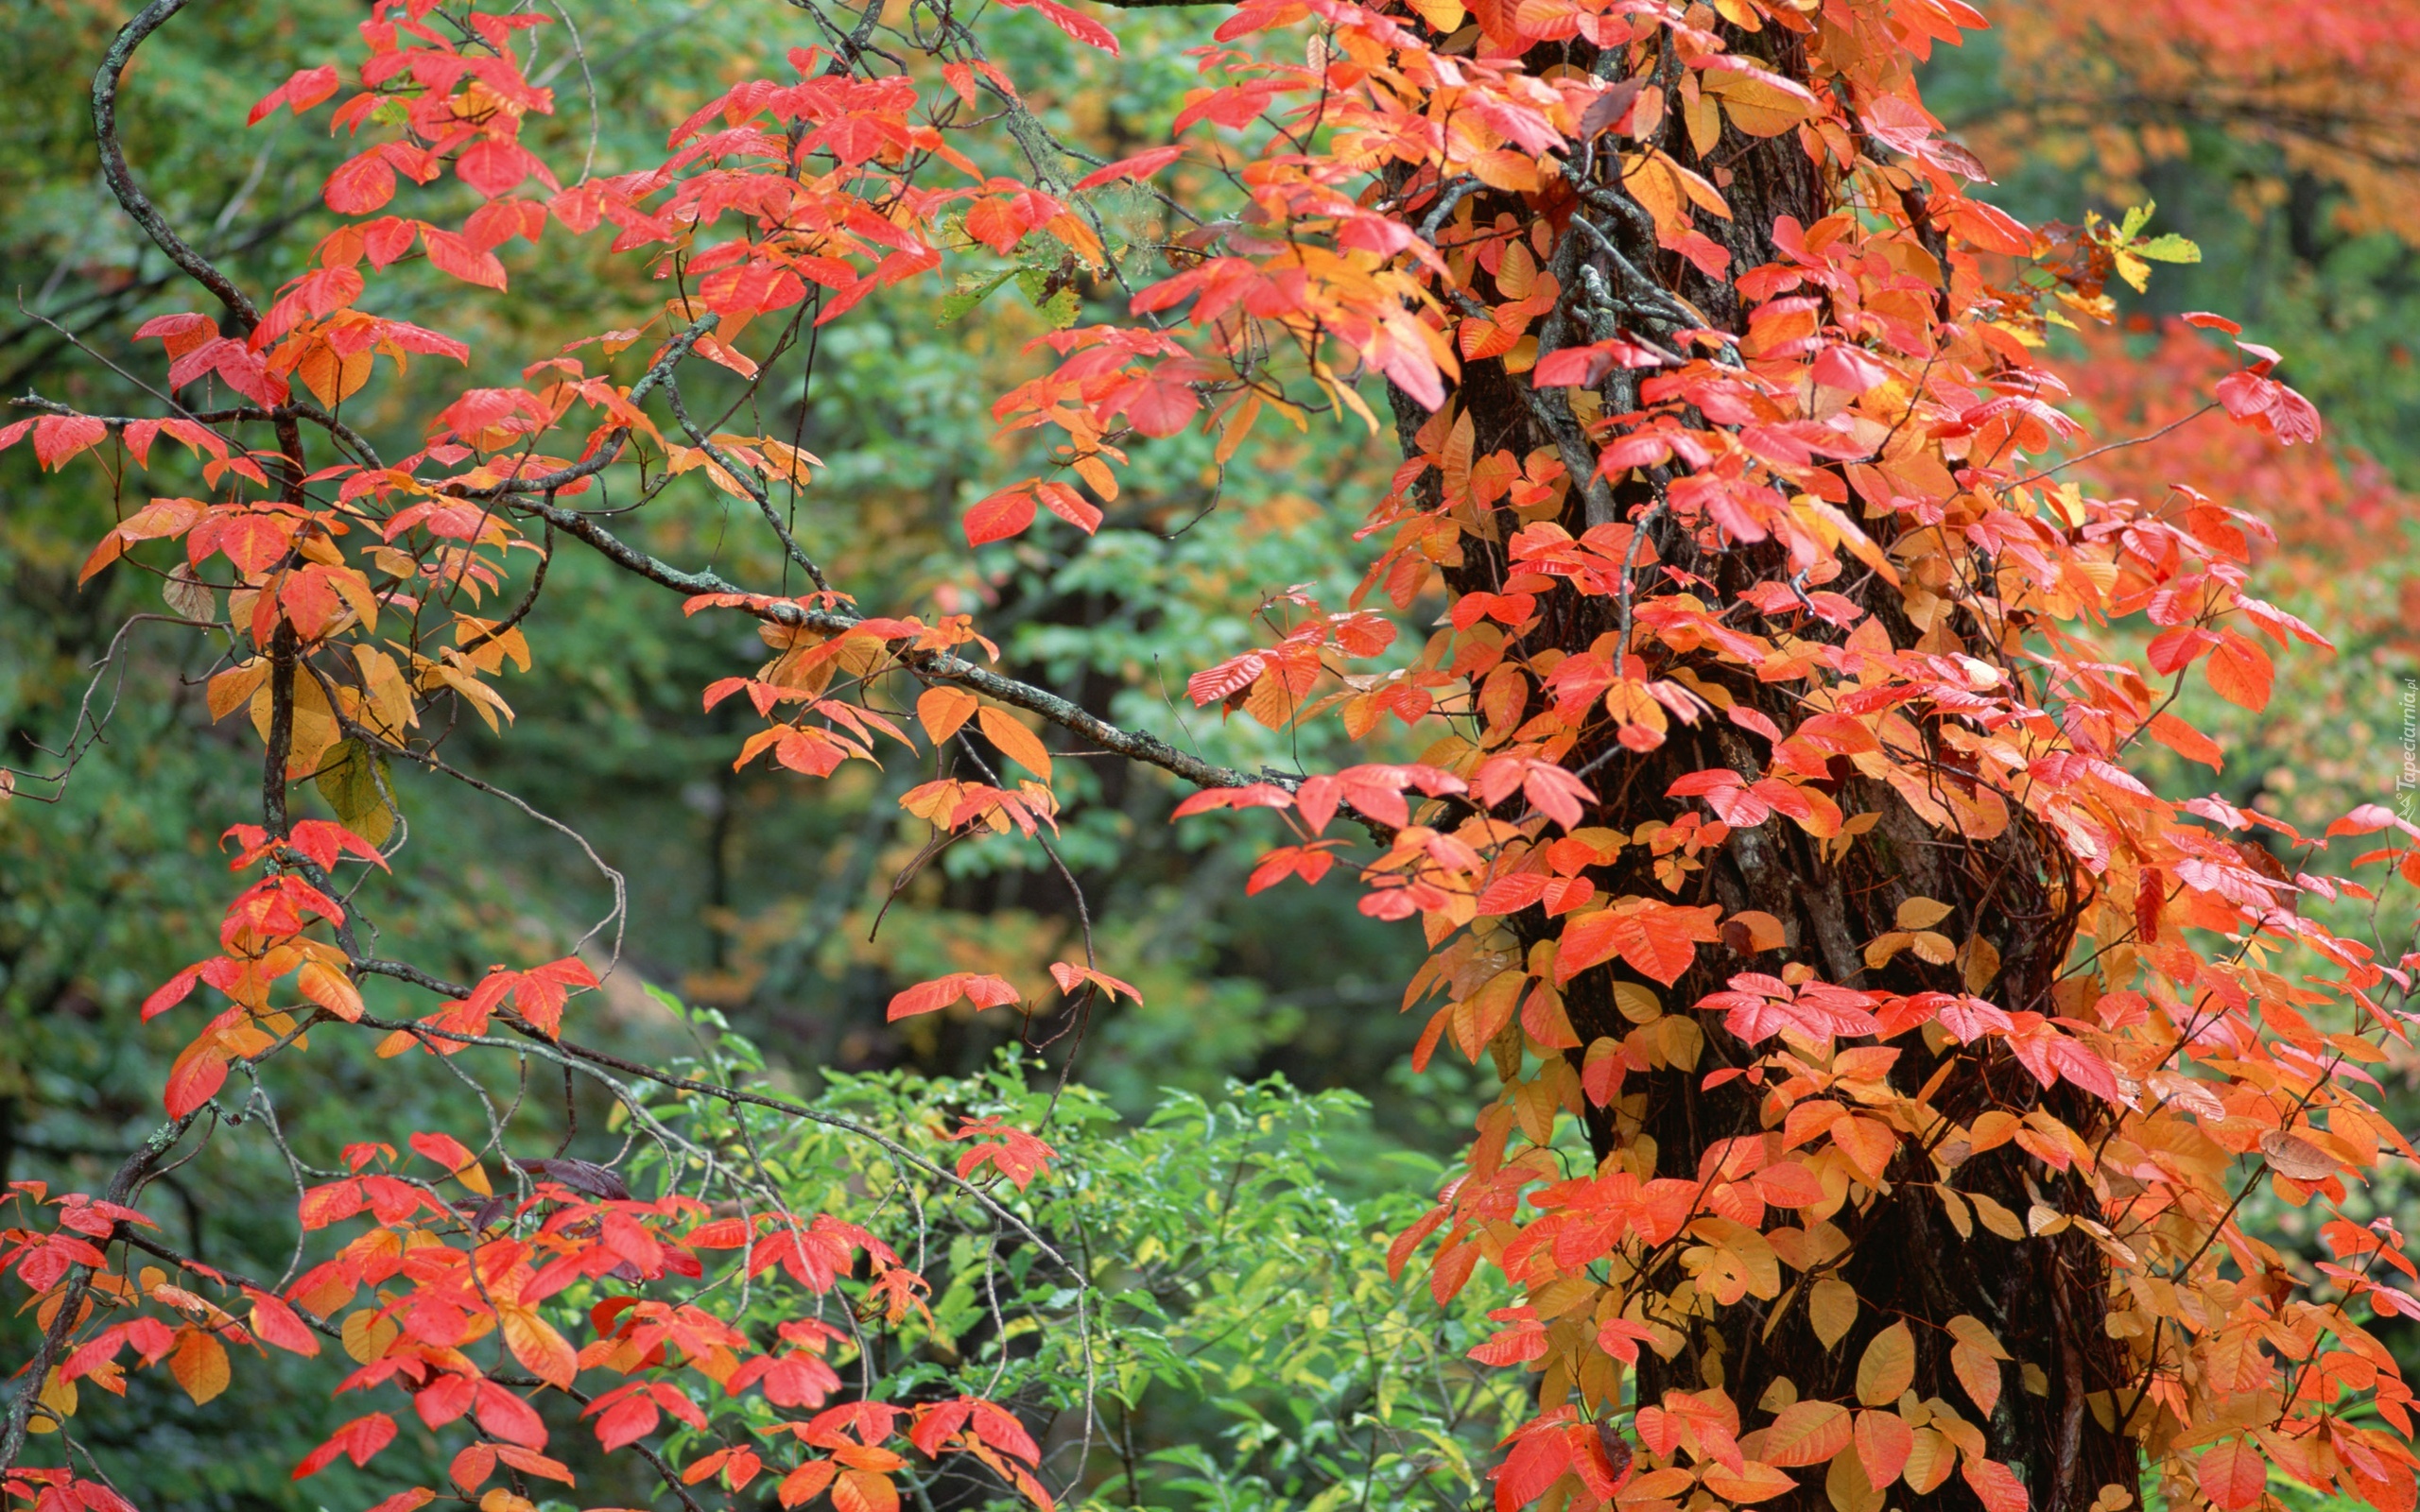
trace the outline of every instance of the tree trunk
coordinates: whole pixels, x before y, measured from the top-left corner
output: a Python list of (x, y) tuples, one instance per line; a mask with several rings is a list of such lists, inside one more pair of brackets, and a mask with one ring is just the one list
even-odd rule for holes
[[(1859, 1360), (1876, 1335), (1903, 1321), (1915, 1340), (1913, 1404), (1938, 1400), (1972, 1421), (1981, 1415), (1952, 1366), (1952, 1318), (1979, 1319), (2007, 1349), (1996, 1408), (1981, 1425), (1990, 1459), (2010, 1463), (2026, 1484), (2033, 1512), (2088, 1512), (2106, 1484), (2135, 1489), (2137, 1448), (2116, 1429), (2139, 1391), (2125, 1343), (2107, 1336), (2109, 1265), (2083, 1232), (2004, 1238), (1983, 1222), (1956, 1223), (1935, 1184), (1991, 1198), (2021, 1223), (2032, 1211), (2096, 1212), (2088, 1188), (2037, 1189), (2014, 1143), (1972, 1157), (1928, 1139), (1903, 1144), (1889, 1169), (1889, 1192), (1834, 1215), (1845, 1249), (1832, 1267), (1801, 1271), (1775, 1300), (1704, 1305), (1677, 1355), (1642, 1354), (1634, 1400), (1720, 1386), (1751, 1422), (1795, 1397), (1855, 1401)], [(1614, 962), (1573, 978), (1564, 1003), (1581, 1043), (1632, 1035), (1615, 988), (1626, 981), (1682, 1014), (1737, 973), (1803, 963), (1818, 980), (1871, 990), (1970, 992), (2008, 1010), (2062, 1013), (2057, 986), (2085, 894), (2066, 850), (2013, 801), (2004, 830), (1981, 839), (1929, 821), (1893, 787), (1835, 756), (1824, 792), (1872, 827), (1825, 842), (1779, 822), (1734, 830), (1673, 894), (1642, 846), (1590, 872), (1599, 897), (1633, 894), (1769, 914), (1784, 924), (1786, 950), (1754, 954), (1737, 937), (1698, 950), (1695, 967), (1668, 989)], [(1705, 1090), (1706, 1074), (1758, 1058), (1712, 1015), (1687, 1015), (1705, 1034), (1700, 1057), (1629, 1078), (1610, 1106), (1591, 1108), (1587, 1130), (1598, 1160), (1651, 1147), (1653, 1176), (1696, 1180), (1715, 1142), (1763, 1133), (1762, 1089), (1740, 1078)], [(1592, 284), (1639, 306), (1618, 263), (1569, 223), (1582, 213), (1637, 267), (1735, 336), (1748, 332), (1737, 289), (1655, 245), (1645, 224), (1569, 198), (1548, 211), (1563, 305), (1543, 322), (1542, 348), (1604, 338), (1605, 312), (1585, 310)], [(1720, 183), (1733, 215), (1708, 224), (1737, 273), (1776, 260), (1774, 224), (1784, 216), (1808, 227), (1841, 206), (1841, 185), (1817, 173), (1796, 136), (1749, 137), (1729, 125), (1703, 159), (1677, 129), (1663, 139), (1676, 160)], [(1675, 779), (1714, 766), (1762, 777), (1770, 748), (1731, 721), (1701, 717), (1642, 754), (1605, 741), (1571, 750), (1562, 764), (1587, 775), (1599, 801), (1585, 822), (1624, 832), (1699, 808), (1665, 794)], [(1720, 608), (1761, 582), (1806, 590), (1776, 541), (1709, 549), (1663, 511), (1661, 469), (1597, 494), (1574, 482), (1556, 519), (1574, 537), (1610, 518), (1638, 524), (1649, 539), (1643, 559), (1682, 569), (1714, 587), (1699, 595)], [(1581, 432), (1559, 398), (1493, 359), (1467, 361), (1448, 404), (1472, 422), (1474, 456), (1505, 448), (1520, 458)], [(2064, 1084), (2047, 1091), (2005, 1054), (1960, 1059), (1935, 1103), (1963, 1124), (1995, 1108), (2018, 1118), (2040, 1106), (2093, 1141), (2106, 1128), (2105, 1107)], [(1908, 618), (1898, 590), (1870, 572), (1829, 586), (1876, 616), (1894, 644), (2007, 664), (2011, 647), (1961, 609), (1922, 630)], [(1789, 690), (1706, 654), (1681, 656), (1638, 634), (1630, 646), (1653, 678), (1683, 670), (1790, 732), (1806, 712)], [(1931, 899), (1991, 948), (1981, 962), (1927, 962), (1910, 951), (1869, 970), (1864, 944), (1897, 928), (1901, 903)], [(1615, 598), (1542, 591), (1537, 627), (1508, 651), (1580, 653), (1621, 626)], [(1818, 1467), (1795, 1492), (1757, 1504), (1780, 1511), (1878, 1512), (1886, 1495)], [(1499, 591), (1510, 570), (1502, 513), (1492, 541), (1464, 535), (1462, 562), (1443, 569), (1451, 592)], [(1754, 35), (1722, 26), (1730, 49), (1822, 92), (1797, 38), (1774, 26)], [(1827, 1349), (1809, 1321), (1809, 1298), (1819, 1275), (1844, 1280), (1858, 1298), (1854, 1324)], [(1908, 1037), (1889, 1079), (1912, 1094), (1944, 1068), (1942, 1030), (1928, 1025), (1922, 1044)], [(1480, 189), (1452, 224), (1528, 226), (1542, 214), (1520, 196)], [(1941, 780), (1972, 790), (1973, 763), (1919, 718)], [(1533, 906), (1506, 920), (1521, 949), (1558, 936), (1564, 923)], [(1398, 391), (1394, 415), (1406, 456), (1420, 455), (1430, 414)], [(1636, 408), (1638, 375), (1616, 368), (1599, 388), (1607, 417)], [(1924, 1499), (1931, 1506), (1981, 1507), (1978, 1492), (1954, 1472)], [(1527, 59), (1530, 69), (1598, 62), (1577, 41)], [(1637, 605), (1674, 590), (1659, 569), (1631, 575)], [(1499, 1068), (1518, 1072), (1518, 1027), (1497, 1044)], [(1811, 619), (1796, 633), (1838, 644), (1847, 634)], [(1896, 519), (1868, 517), (1862, 524), (1887, 551)], [(1423, 482), (1427, 508), (1440, 501), (1434, 470)], [(1680, 1281), (1676, 1262), (1667, 1261), (1659, 1290)]]

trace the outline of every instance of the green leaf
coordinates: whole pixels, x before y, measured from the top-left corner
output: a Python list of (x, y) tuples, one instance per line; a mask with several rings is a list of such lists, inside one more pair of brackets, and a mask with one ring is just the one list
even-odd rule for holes
[(388, 798), (393, 791), (385, 757), (371, 757), (356, 740), (345, 740), (333, 748), (315, 778), (315, 784), (342, 825), (373, 845), (383, 845), (394, 831), (397, 814)]
[(2138, 257), (2173, 264), (2194, 264), (2202, 261), (2202, 250), (2196, 243), (2179, 234), (2167, 233), (2132, 246), (2129, 249)]
[(983, 281), (961, 280), (959, 288), (942, 300), (935, 323), (939, 326), (947, 326), (962, 318), (976, 309), (995, 290), (1011, 278), (1018, 276), (1018, 269), (1009, 269)]

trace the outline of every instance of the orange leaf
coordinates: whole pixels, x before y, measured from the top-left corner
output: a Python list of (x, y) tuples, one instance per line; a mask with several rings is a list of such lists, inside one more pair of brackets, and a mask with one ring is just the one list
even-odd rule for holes
[(1033, 772), (1046, 782), (1050, 780), (1052, 768), (1051, 759), (1040, 739), (1005, 711), (994, 707), (984, 707), (978, 712), (977, 721), (985, 736), (1004, 755)]
[(2270, 657), (2261, 646), (2236, 631), (2221, 631), (2220, 644), (2212, 651), (2204, 671), (2212, 689), (2230, 701), (2256, 713), (2270, 701), (2274, 673)]
[(181, 1329), (176, 1347), (168, 1359), (173, 1377), (197, 1405), (206, 1403), (224, 1391), (230, 1381), (229, 1359), (223, 1347), (213, 1333), (201, 1329)]
[(1826, 1462), (1850, 1445), (1854, 1427), (1847, 1410), (1835, 1402), (1801, 1401), (1783, 1409), (1767, 1431), (1759, 1457), (1772, 1465), (1782, 1467), (1804, 1466)]
[(538, 1378), (560, 1388), (568, 1388), (578, 1371), (578, 1353), (559, 1332), (529, 1309), (511, 1306), (499, 1307), (504, 1338), (512, 1354)]
[(2222, 752), (2218, 743), (2182, 719), (2164, 712), (2154, 715), (2148, 725), (2149, 731), (2153, 738), (2187, 759), (2207, 765), (2215, 771), (2222, 769)]
[(918, 719), (933, 743), (938, 746), (951, 738), (979, 706), (976, 696), (955, 687), (934, 685), (919, 696), (916, 707)]
[(841, 1472), (831, 1487), (833, 1503), (838, 1512), (898, 1512), (899, 1503), (895, 1487), (888, 1476), (865, 1470), (849, 1469)]
[(2003, 1383), (2000, 1367), (1989, 1355), (1970, 1345), (1961, 1342), (1953, 1345), (1951, 1350), (1952, 1368), (1963, 1388), (1988, 1419), (1997, 1403)]
[(315, 959), (304, 963), (297, 972), (297, 987), (306, 998), (348, 1022), (357, 1022), (365, 1008), (357, 989), (344, 972)]
[(1785, 1495), (1797, 1487), (1793, 1479), (1773, 1467), (1756, 1460), (1746, 1460), (1737, 1472), (1719, 1462), (1706, 1466), (1703, 1477), (1705, 1486), (1727, 1501), (1738, 1503), (1747, 1503)]

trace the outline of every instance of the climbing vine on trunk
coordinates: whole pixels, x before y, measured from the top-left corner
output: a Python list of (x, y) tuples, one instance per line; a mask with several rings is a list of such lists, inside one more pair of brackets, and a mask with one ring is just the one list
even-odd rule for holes
[[(700, 1145), (650, 1111), (649, 1090), (834, 1125), (804, 1103), (620, 1059), (580, 1038), (618, 932), (463, 983), (372, 947), (379, 887), (412, 857), (393, 774), (415, 768), (510, 803), (443, 754), (463, 715), (502, 735), (549, 610), (546, 563), (585, 551), (709, 614), (753, 621), (767, 654), (700, 691), (758, 717), (732, 756), (824, 779), (851, 761), (935, 762), (899, 803), (932, 834), (1055, 835), (1054, 756), (1110, 752), (1187, 784), (1178, 819), (1226, 807), (1289, 829), (1247, 886), (1349, 885), (1405, 936), (1420, 1063), (1458, 1054), (1499, 1078), (1457, 1175), (1390, 1257), (1450, 1298), (1485, 1264), (1523, 1296), (1476, 1358), (1533, 1376), (1536, 1409), (1492, 1471), (1497, 1506), (1704, 1512), (1738, 1503), (1873, 1512), (1903, 1495), (1993, 1512), (2118, 1512), (2152, 1467), (2170, 1504), (2258, 1505), (2268, 1467), (2390, 1512), (2413, 1509), (2408, 1388), (2361, 1316), (2420, 1314), (2401, 1235), (2341, 1211), (2380, 1160), (2413, 1152), (2363, 1091), (2388, 1040), (2407, 1040), (2415, 828), (2370, 806), (2313, 835), (2215, 799), (2169, 802), (2129, 769), (2146, 739), (2214, 765), (2223, 753), (2169, 709), (2187, 679), (2252, 709), (2273, 696), (2270, 647), (2322, 636), (2245, 589), (2259, 522), (2193, 491), (2103, 499), (2062, 477), (2085, 438), (2046, 352), (2189, 245), (2130, 217), (2037, 232), (1979, 198), (1985, 169), (1924, 108), (1913, 68), (1986, 21), (1959, 0), (1260, 0), (1201, 12), (1201, 85), (1153, 146), (1112, 163), (1051, 137), (983, 39), (1028, 20), (932, 1), (768, 17), (799, 44), (672, 129), (662, 162), (575, 177), (521, 141), (556, 102), (522, 67), (534, 13), (376, 0), (353, 57), (295, 71), (252, 113), (320, 112), (355, 145), (278, 290), (236, 286), (150, 201), (117, 142), (120, 76), (185, 0), (155, 0), (119, 33), (94, 87), (100, 162), (116, 200), (190, 280), (198, 308), (147, 320), (156, 411), (92, 416), (42, 398), (0, 440), (108, 471), (130, 502), (84, 570), (160, 573), (179, 619), (219, 647), (208, 713), (258, 736), (262, 817), (226, 836), (240, 874), (216, 943), (141, 1010), (191, 1035), (163, 1089), (166, 1121), (98, 1198), (17, 1182), (6, 1258), (43, 1329), (0, 1436), (9, 1492), (50, 1511), (123, 1505), (91, 1469), (26, 1455), (136, 1360), (206, 1399), (247, 1348), (352, 1353), (367, 1410), (296, 1469), (374, 1465), (403, 1404), (461, 1443), (448, 1487), (399, 1487), (378, 1512), (450, 1498), (506, 1512), (569, 1469), (548, 1448), (569, 1425), (645, 1459), (684, 1508), (772, 1476), (781, 1503), (890, 1509), (917, 1466), (947, 1460), (1041, 1506), (1086, 1486), (986, 1397), (878, 1399), (831, 1368), (917, 1322), (927, 1278), (849, 1212), (794, 1212), (753, 1145)], [(1392, 486), (1365, 510), (1366, 576), (1347, 604), (1268, 584), (1269, 644), (1193, 673), (1193, 701), (1274, 728), (1337, 719), (1372, 759), (1336, 771), (1230, 769), (1004, 672), (974, 618), (860, 602), (792, 529), (797, 508), (839, 510), (799, 441), (736, 421), (780, 359), (873, 297), (961, 314), (1024, 259), (1058, 322), (995, 410), (1005, 472), (963, 518), (969, 546), (1102, 523), (1133, 451), (1198, 425), (1228, 463), (1262, 423), (1324, 424), (1401, 446)], [(312, 1263), (278, 1280), (217, 1273), (158, 1237), (140, 1198), (174, 1152), (261, 1118), (260, 1064), (310, 1052), (305, 1035), (373, 1034), (379, 1053), (592, 1079), (679, 1175), (648, 1194), (600, 1164), (518, 1150), (492, 1102), (485, 1127), (362, 1130), (340, 1170), (294, 1173)], [(519, 352), (378, 314), (381, 284), (424, 263), (472, 306), (514, 301), (513, 263), (574, 237), (606, 243), (662, 280), (662, 296), (560, 352)], [(993, 1197), (1049, 1172), (1048, 1132), (982, 1118), (913, 1146), (866, 1126), (897, 1173), (1064, 1271), (1080, 1325), (1098, 1275)], [(1135, 992), (1088, 934), (1045, 985), (966, 971), (902, 990), (894, 1020), (966, 1003), (1074, 1023)], [(780, 581), (736, 581), (651, 554), (632, 520), (671, 490), (721, 495), (780, 549)], [(2285, 445), (2319, 433), (2268, 350), (2242, 340), (2210, 404)], [(2333, 1261), (2310, 1288), (2238, 1215), (2256, 1187), (2318, 1211)], [(361, 396), (418, 358), (494, 380), (369, 427)], [(767, 1340), (724, 1315), (739, 1287), (786, 1287), (799, 1313)], [(1024, 0), (1076, 44), (1118, 53), (1113, 24), (1059, 0)], [(2370, 883), (2313, 880), (2317, 851), (2343, 839)], [(308, 782), (336, 818), (298, 818)]]

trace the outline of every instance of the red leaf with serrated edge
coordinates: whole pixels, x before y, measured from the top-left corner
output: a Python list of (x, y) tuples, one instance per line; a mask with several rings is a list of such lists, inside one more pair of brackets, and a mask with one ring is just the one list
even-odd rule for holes
[(46, 416), (34, 422), (33, 449), (41, 467), (55, 469), (78, 453), (98, 444), (107, 437), (108, 427), (101, 420), (84, 416)]
[(184, 969), (146, 998), (140, 1009), (140, 1020), (147, 1022), (181, 1004), (192, 991), (199, 977), (201, 968), (198, 965)]
[(1148, 377), (1137, 380), (1125, 390), (1123, 408), (1128, 419), (1141, 435), (1158, 438), (1172, 436), (1183, 431), (1201, 408), (1200, 396), (1188, 383)]
[(355, 1418), (343, 1426), (296, 1466), (289, 1478), (299, 1480), (315, 1474), (340, 1457), (347, 1457), (359, 1468), (395, 1438), (398, 1429), (390, 1417), (381, 1412)]
[(320, 1353), (320, 1342), (292, 1308), (278, 1298), (266, 1293), (248, 1289), (246, 1294), (253, 1301), (250, 1319), (252, 1332), (262, 1342), (308, 1358)]
[(2224, 1512), (2243, 1512), (2258, 1503), (2265, 1490), (2267, 1461), (2256, 1444), (2243, 1438), (2221, 1442), (2204, 1452), (2194, 1467), (2195, 1479), (2204, 1496)]
[(181, 1118), (206, 1104), (224, 1084), (228, 1074), (229, 1058), (226, 1051), (219, 1047), (215, 1028), (180, 1056), (170, 1071), (164, 1089), (164, 1106), (171, 1118)]
[(602, 1448), (608, 1452), (623, 1448), (653, 1432), (659, 1420), (658, 1408), (645, 1382), (635, 1382), (601, 1396), (588, 1406), (581, 1417), (597, 1418), (594, 1429)]
[(1032, 479), (992, 494), (968, 510), (962, 524), (970, 545), (978, 546), (1015, 536), (1032, 524), (1036, 507)]
[(1098, 22), (1053, 0), (1003, 0), (1008, 9), (1020, 9), (1029, 6), (1042, 13), (1070, 38), (1116, 57), (1121, 51), (1114, 34)]
[(1099, 988), (1111, 996), (1125, 995), (1140, 1005), (1143, 1000), (1138, 990), (1129, 983), (1093, 969), (1065, 962), (1053, 962), (1048, 970), (1063, 992), (1072, 995), (1080, 984), (1090, 983)]
[(995, 1116), (969, 1122), (957, 1132), (942, 1137), (954, 1143), (977, 1138), (994, 1142), (974, 1144), (958, 1161), (957, 1172), (961, 1179), (970, 1178), (982, 1165), (992, 1164), (1008, 1177), (1021, 1193), (1057, 1154), (1053, 1147), (1030, 1133), (1008, 1125)]
[(1499, 1508), (1525, 1506), (1544, 1494), (1571, 1464), (1571, 1444), (1560, 1427), (1533, 1426), (1522, 1431), (1503, 1463), (1490, 1473), (1497, 1484), (1497, 1504)]
[(1046, 481), (1037, 485), (1036, 491), (1042, 505), (1055, 515), (1089, 534), (1096, 532), (1103, 518), (1103, 512), (1082, 497), (1076, 490), (1064, 484)]
[(382, 146), (370, 149), (346, 162), (332, 172), (323, 188), (323, 197), (330, 209), (341, 215), (363, 215), (380, 209), (392, 198), (395, 189), (395, 175)]
[(963, 999), (971, 1000), (978, 1010), (1016, 1003), (1022, 997), (1015, 988), (996, 975), (959, 972), (910, 987), (894, 995), (887, 1008), (888, 1022), (932, 1012)]
[(1154, 148), (1108, 164), (1083, 177), (1071, 186), (1076, 192), (1094, 189), (1120, 180), (1144, 180), (1156, 174), (1183, 154), (1184, 148), (1181, 145), (1171, 145)]
[(1898, 1477), (1909, 1458), (1913, 1445), (1913, 1429), (1895, 1412), (1884, 1409), (1869, 1409), (1858, 1413), (1853, 1435), (1857, 1454), (1872, 1486), (1886, 1487)]
[(2030, 1500), (2026, 1486), (2006, 1463), (1971, 1456), (1963, 1458), (1962, 1473), (1967, 1484), (1976, 1493), (1987, 1512), (2028, 1512)]
[(479, 1426), (499, 1440), (533, 1449), (544, 1449), (547, 1435), (543, 1420), (527, 1400), (511, 1390), (483, 1380), (475, 1384), (475, 1414)]
[(433, 226), (423, 226), (423, 239), (431, 266), (461, 281), (481, 286), (501, 290), (507, 287), (507, 276), (502, 263), (492, 251), (482, 250), (463, 236)]

